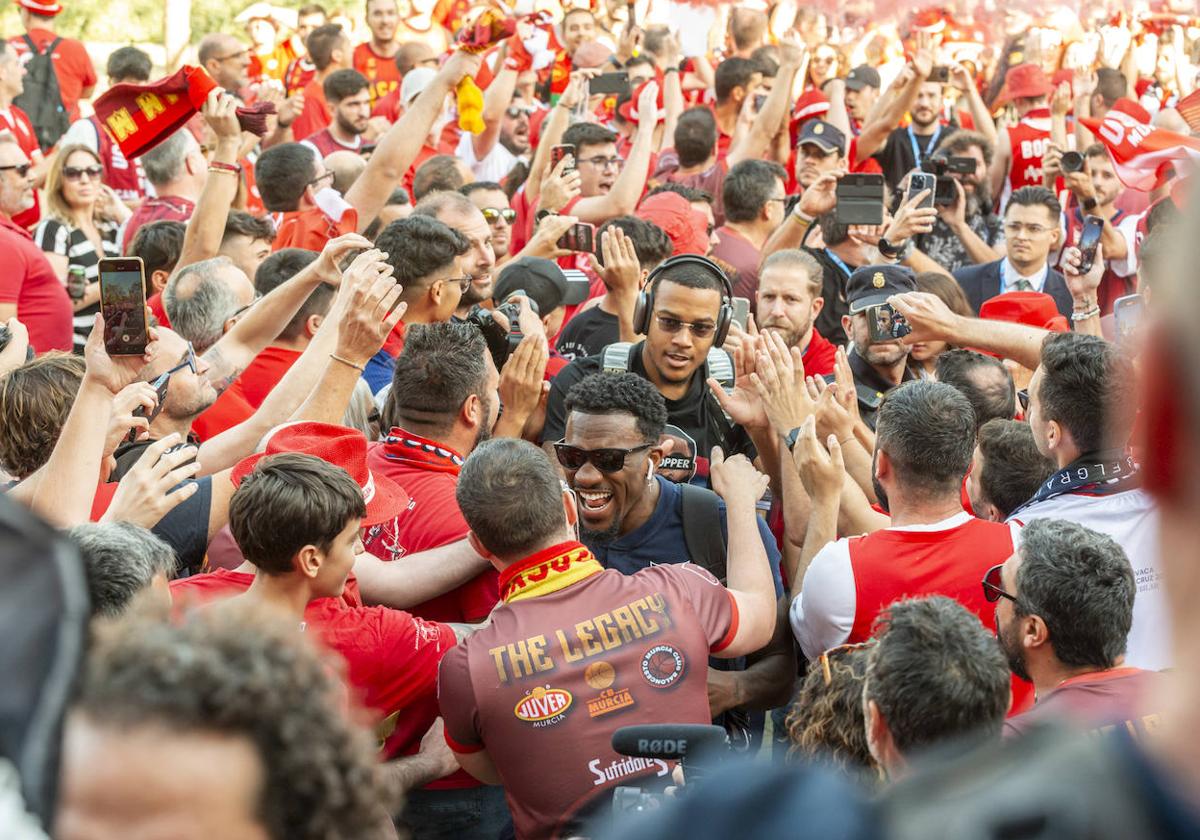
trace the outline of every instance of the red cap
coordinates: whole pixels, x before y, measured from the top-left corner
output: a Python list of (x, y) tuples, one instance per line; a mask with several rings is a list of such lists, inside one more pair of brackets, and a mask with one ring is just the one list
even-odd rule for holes
[(1015, 291), (1001, 294), (984, 301), (980, 308), (979, 318), (1019, 323), (1055, 332), (1066, 332), (1070, 329), (1066, 318), (1059, 313), (1053, 297), (1045, 293), (1030, 291)]
[(231, 480), (236, 487), (251, 473), (259, 461), (266, 456), (285, 452), (311, 455), (344, 469), (361, 488), (366, 506), (366, 514), (361, 524), (366, 527), (393, 520), (410, 505), (410, 498), (400, 486), (385, 476), (375, 476), (367, 466), (367, 440), (361, 432), (341, 426), (311, 422), (302, 422), (279, 427), (269, 435), (264, 451), (243, 459), (232, 469)]
[(672, 243), (674, 255), (684, 254), (707, 255), (709, 248), (709, 240), (706, 218), (677, 193), (663, 192), (651, 196), (644, 200), (635, 213), (637, 217), (657, 225), (665, 231)]
[(36, 0), (18, 0), (18, 5), (23, 8), (33, 13), (41, 16), (50, 17), (58, 15), (63, 10), (61, 4), (55, 0), (49, 0), (49, 2), (39, 2)]
[(1008, 69), (1005, 79), (1005, 84), (1008, 99), (1031, 98), (1050, 95), (1053, 88), (1042, 67), (1038, 64), (1027, 62)]
[[(646, 81), (632, 91), (631, 98), (617, 109), (621, 117), (629, 122), (637, 122), (639, 118), (637, 104), (644, 88), (651, 81)], [(665, 119), (663, 93), (663, 88), (660, 84), (658, 91), (657, 99), (658, 117), (660, 123)]]

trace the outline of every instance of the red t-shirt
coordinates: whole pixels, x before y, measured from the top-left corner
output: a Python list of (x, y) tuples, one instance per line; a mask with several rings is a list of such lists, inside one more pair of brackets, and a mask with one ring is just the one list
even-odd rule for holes
[(158, 321), (158, 325), (162, 327), (169, 328), (170, 324), (162, 299), (162, 292), (158, 292), (147, 298), (147, 306)]
[(43, 252), (34, 242), (30, 233), (17, 225), (8, 217), (0, 212), (0, 254), (4, 255), (0, 263), (0, 304), (16, 304), (16, 317), (27, 327), (31, 347), (39, 354), (52, 350), (71, 351), (73, 347), (72, 306), (64, 284), (58, 278)]
[[(32, 162), (34, 152), (40, 152), (40, 147), (30, 120), (22, 109), (11, 104), (8, 108), (0, 109), (0, 131), (7, 131), (15, 137), (19, 146)], [(34, 202), (32, 207), (13, 217), (13, 222), (24, 229), (32, 230), (40, 218), (40, 206), (39, 191), (35, 189), (33, 193)]]
[(836, 346), (819, 334), (814, 327), (811, 333), (809, 343), (802, 356), (804, 372), (805, 376), (827, 376), (833, 374), (836, 361)]
[[(345, 592), (341, 598), (322, 598), (309, 603), (304, 614), (307, 626), (325, 646), (341, 655), (347, 664), (347, 680), (362, 704), (380, 715), (377, 733), (385, 739), (384, 758), (396, 756), (401, 745), (410, 742), (418, 743), (437, 715), (435, 691), (438, 661), (457, 643), (453, 628), (411, 616), (406, 612), (380, 607), (348, 606)], [(200, 603), (231, 597), (248, 589), (254, 575), (224, 570), (171, 582), (172, 597), (196, 597)]]
[(320, 252), (329, 240), (345, 234), (355, 232), (358, 226), (357, 211), (352, 208), (345, 211), (340, 220), (335, 221), (329, 217), (319, 208), (314, 207), (301, 211), (288, 211), (282, 214), (282, 219), (277, 228), (277, 235), (272, 247), (273, 252), (288, 247), (300, 248)]
[(238, 389), (239, 393), (250, 406), (255, 409), (259, 408), (266, 397), (301, 356), (302, 352), (281, 347), (269, 346), (257, 355), (239, 377), (234, 386)]
[(248, 419), (254, 414), (255, 410), (241, 394), (236, 383), (223, 392), (212, 405), (192, 421), (192, 433), (201, 441), (208, 440)]
[[(463, 457), (439, 443), (394, 427), (384, 440), (369, 445), (368, 464), (375, 473), (388, 477), (403, 487), (412, 501), (411, 511), (395, 520), (395, 533), (389, 533), (390, 525), (369, 536), (367, 550), (384, 560), (403, 562), (403, 556), (462, 540), (470, 530), (457, 505), (455, 491)], [(485, 619), (499, 600), (498, 573), (490, 568), (454, 590), (411, 608), (413, 614), (433, 621), (474, 623)]]
[(122, 253), (129, 253), (130, 246), (138, 230), (142, 225), (161, 220), (179, 221), (186, 223), (190, 220), (195, 206), (194, 201), (178, 196), (156, 196), (145, 200), (134, 210), (126, 224), (122, 242)]
[(305, 86), (303, 90), (304, 98), (304, 108), (299, 116), (292, 122), (293, 140), (298, 141), (305, 139), (331, 123), (331, 115), (324, 94), (322, 81), (314, 77)]
[(411, 200), (415, 204), (417, 200), (413, 193), (413, 183), (416, 171), (424, 163), (431, 158), (439, 154), (438, 150), (426, 145), (422, 145), (413, 163), (403, 177), (400, 186), (408, 192)]
[(372, 106), (380, 99), (398, 88), (402, 78), (393, 57), (380, 56), (371, 47), (370, 42), (364, 42), (356, 47), (353, 54), (353, 68), (367, 77), (370, 83), (369, 89)]
[(400, 102), (400, 89), (398, 86), (374, 102), (371, 114), (372, 117), (381, 116), (393, 123), (399, 120), (404, 111)]
[[(98, 78), (92, 62), (83, 43), (77, 40), (63, 37), (51, 56), (63, 103), (72, 122), (79, 118), (78, 104), (84, 90), (95, 86)], [(27, 33), (33, 42), (40, 53), (59, 35), (41, 28), (34, 28)], [(33, 57), (21, 35), (8, 39), (23, 64)]]
[(712, 256), (729, 264), (736, 269), (736, 275), (733, 279), (734, 296), (746, 298), (752, 301), (756, 299), (759, 279), (758, 268), (761, 261), (761, 251), (739, 233), (728, 227), (722, 227), (717, 230), (718, 242), (712, 249)]
[(706, 687), (708, 654), (726, 649), (737, 633), (738, 617), (734, 598), (708, 572), (692, 564), (656, 565), (631, 575), (603, 569), (586, 548), (575, 541), (548, 548), (503, 570), (500, 582), (505, 601), (493, 611), (491, 623), (446, 654), (440, 667), (438, 696), (448, 744), (459, 754), (486, 750), (502, 777), (517, 836), (528, 840), (575, 835), (588, 812), (606, 807), (613, 787), (652, 777), (669, 778), (666, 762), (622, 757), (611, 748), (612, 731), (626, 725), (667, 721), (708, 725), (711, 719)]

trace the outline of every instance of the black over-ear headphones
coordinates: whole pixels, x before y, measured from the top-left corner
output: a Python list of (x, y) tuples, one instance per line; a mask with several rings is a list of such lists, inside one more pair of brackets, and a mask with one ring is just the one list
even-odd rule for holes
[(643, 335), (648, 333), (657, 281), (665, 271), (683, 265), (696, 265), (707, 269), (719, 279), (723, 290), (721, 304), (717, 318), (713, 346), (721, 346), (726, 338), (733, 316), (731, 300), (734, 295), (732, 283), (723, 270), (713, 261), (701, 255), (682, 254), (671, 257), (664, 261), (649, 274), (643, 291), (638, 294), (633, 317), (633, 327), (636, 332)]

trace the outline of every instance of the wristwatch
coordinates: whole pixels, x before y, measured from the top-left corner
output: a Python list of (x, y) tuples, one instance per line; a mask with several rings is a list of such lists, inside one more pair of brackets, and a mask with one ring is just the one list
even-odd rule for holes
[(880, 237), (877, 247), (881, 255), (890, 259), (899, 259), (904, 252), (907, 245), (907, 241), (899, 245), (894, 245), (885, 238)]
[(545, 209), (540, 209), (535, 215), (535, 224), (540, 224), (543, 220), (549, 216), (557, 215), (556, 211)]
[(789, 453), (792, 452), (802, 430), (803, 426), (799, 426), (790, 430), (784, 437), (784, 442)]

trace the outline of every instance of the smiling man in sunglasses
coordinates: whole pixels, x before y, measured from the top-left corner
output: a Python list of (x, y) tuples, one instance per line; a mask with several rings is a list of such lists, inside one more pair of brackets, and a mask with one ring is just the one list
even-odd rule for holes
[(500, 184), (492, 181), (475, 181), (460, 188), (460, 192), (469, 198), (483, 215), (491, 230), (491, 240), (496, 262), (502, 262), (509, 254), (512, 226), (516, 218), (516, 211), (510, 207), (508, 198)]
[(33, 181), (30, 162), (11, 134), (0, 133), (0, 253), (4, 254), (4, 268), (0, 272), (0, 324), (15, 316), (28, 328), (31, 347), (39, 354), (53, 349), (69, 351), (73, 348), (72, 305), (64, 285), (58, 278), (42, 250), (33, 241), (30, 233), (13, 222), (13, 217), (33, 207)]

